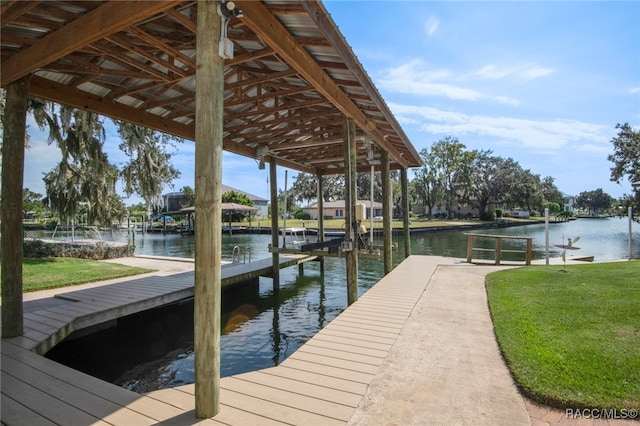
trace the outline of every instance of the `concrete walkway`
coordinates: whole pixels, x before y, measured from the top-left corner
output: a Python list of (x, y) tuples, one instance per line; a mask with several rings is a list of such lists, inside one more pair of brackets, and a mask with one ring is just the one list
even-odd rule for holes
[(496, 267), (460, 264), (439, 266), (387, 358), (350, 421), (350, 425), (530, 425), (530, 418), (524, 400), (518, 391), (502, 358), (494, 337), (484, 285), (484, 277), (488, 272), (495, 271)]

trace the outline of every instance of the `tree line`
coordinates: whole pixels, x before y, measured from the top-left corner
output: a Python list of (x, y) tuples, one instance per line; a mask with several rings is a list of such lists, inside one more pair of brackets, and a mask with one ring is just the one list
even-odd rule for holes
[[(542, 178), (529, 170), (525, 170), (514, 160), (494, 156), (490, 150), (470, 151), (456, 138), (447, 137), (420, 151), (422, 163), (409, 183), (410, 204), (419, 203), (424, 206), (426, 215), (431, 218), (435, 211), (444, 211), (447, 217), (454, 218), (459, 206), (471, 206), (479, 211), (480, 218), (485, 219), (493, 213), (488, 210), (494, 204), (504, 204), (532, 209), (542, 209), (550, 205), (559, 206), (563, 204), (563, 195), (554, 184), (553, 178), (549, 177)], [(317, 177), (303, 173), (297, 175), (289, 194), (291, 201), (308, 202), (317, 198)], [(344, 175), (323, 177), (323, 201), (332, 201), (342, 199), (344, 194)], [(357, 173), (358, 199), (370, 199), (371, 173)], [(402, 212), (401, 191), (398, 173), (392, 171), (392, 201), (397, 211)], [(382, 190), (381, 173), (374, 174), (373, 201), (382, 200)]]
[[(153, 206), (159, 205), (164, 187), (180, 176), (180, 172), (172, 165), (170, 149), (183, 141), (169, 135), (119, 120), (112, 120), (120, 139), (119, 149), (129, 158), (124, 164), (114, 165), (103, 150), (106, 137), (104, 118), (90, 112), (31, 98), (29, 112), (41, 130), (48, 130), (48, 142), (60, 148), (61, 160), (54, 168), (44, 174), (45, 195), (34, 193), (27, 188), (24, 192), (24, 211), (48, 209), (62, 221), (83, 215), (87, 223), (107, 225), (123, 220), (129, 213), (116, 189), (116, 183), (121, 179), (126, 196), (138, 195), (146, 202), (134, 208), (145, 208), (148, 215)], [(409, 186), (410, 204), (421, 203), (427, 216), (431, 218), (436, 210), (453, 219), (460, 206), (470, 206), (477, 210), (481, 219), (491, 219), (494, 206), (517, 207), (532, 211), (543, 211), (546, 206), (552, 211), (560, 211), (565, 199), (551, 176), (542, 177), (523, 167), (514, 159), (497, 156), (490, 150), (469, 150), (455, 137), (446, 137), (420, 151), (422, 165), (416, 169)], [(611, 141), (614, 152), (607, 157), (613, 163), (610, 180), (619, 183), (626, 178), (635, 190), (617, 201), (600, 189), (583, 192), (576, 197), (576, 206), (595, 211), (602, 211), (616, 207), (626, 215), (626, 207), (633, 207), (636, 214), (640, 211), (640, 132), (627, 123), (615, 125), (618, 133)], [(299, 173), (287, 194), (287, 213), (294, 213), (303, 205), (317, 199), (317, 176)], [(373, 201), (382, 200), (381, 173), (357, 173), (358, 199), (369, 199), (373, 178)], [(343, 175), (324, 176), (324, 201), (344, 199), (345, 179)], [(398, 212), (403, 212), (398, 172), (392, 172), (392, 202)], [(194, 205), (193, 190), (184, 186), (186, 205)], [(280, 208), (284, 206), (285, 193), (281, 190), (278, 197)], [(0, 105), (0, 120), (4, 123), (4, 96)]]
[[(436, 211), (448, 218), (455, 218), (460, 206), (469, 206), (477, 210), (480, 219), (493, 220), (496, 206), (505, 207), (509, 209), (519, 208), (533, 212), (542, 212), (547, 207), (551, 213), (561, 212), (565, 203), (565, 197), (555, 184), (552, 176), (542, 177), (529, 169), (525, 169), (514, 159), (497, 156), (490, 150), (469, 150), (456, 137), (446, 137), (419, 151), (423, 164), (416, 170), (409, 184), (410, 204), (419, 203), (424, 206), (425, 215), (431, 219)], [(574, 199), (574, 206), (584, 209), (593, 214), (606, 212), (625, 215), (628, 207), (633, 205), (637, 216), (640, 206), (640, 133), (626, 123), (615, 127), (620, 131), (612, 140), (615, 152), (607, 157), (613, 164), (610, 180), (619, 183), (626, 177), (636, 188), (633, 194), (626, 194), (618, 201), (600, 188), (582, 192)], [(290, 214), (300, 209), (300, 203), (305, 204), (317, 199), (317, 177), (302, 173), (297, 175), (291, 189), (287, 194)], [(344, 175), (323, 176), (323, 201), (336, 201), (344, 198)], [(357, 173), (358, 199), (370, 199), (371, 173)], [(398, 212), (402, 212), (401, 192), (398, 173), (392, 171), (392, 202)], [(373, 201), (381, 201), (381, 173), (376, 173), (373, 178)], [(285, 194), (280, 191), (279, 200), (283, 199)]]

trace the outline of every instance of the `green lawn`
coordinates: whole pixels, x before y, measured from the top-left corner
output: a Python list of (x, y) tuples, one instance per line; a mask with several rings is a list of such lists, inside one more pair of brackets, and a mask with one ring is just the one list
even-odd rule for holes
[(526, 394), (541, 402), (561, 407), (594, 408), (640, 409), (640, 261), (580, 265), (558, 266), (533, 266), (496, 272), (487, 276), (487, 293), (497, 339), (507, 363), (517, 383)]
[(23, 291), (28, 292), (74, 285), (90, 282), (110, 279), (150, 272), (151, 270), (93, 260), (70, 258), (54, 258), (32, 259), (23, 260)]

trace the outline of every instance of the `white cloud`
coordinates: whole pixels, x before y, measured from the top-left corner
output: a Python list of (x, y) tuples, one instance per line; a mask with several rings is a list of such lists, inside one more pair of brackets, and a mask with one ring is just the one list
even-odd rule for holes
[(539, 66), (533, 63), (527, 63), (501, 67), (493, 64), (486, 65), (472, 73), (472, 76), (485, 79), (496, 80), (507, 78), (513, 78), (526, 81), (532, 80), (552, 74), (554, 70), (550, 68)]
[(640, 93), (640, 87), (634, 87), (636, 88), (632, 88), (629, 92), (631, 94)]
[(500, 103), (512, 105), (519, 105), (520, 103), (519, 101), (509, 98), (505, 96), (497, 96), (493, 98), (496, 101)]
[(439, 20), (432, 16), (430, 17), (429, 17), (425, 24), (425, 30), (426, 32), (428, 37), (431, 37), (437, 30), (439, 26)]
[(611, 146), (600, 144), (587, 143), (583, 144), (580, 144), (575, 147), (576, 150), (581, 152), (597, 154), (601, 156), (602, 158), (606, 158), (611, 152)]
[(611, 131), (608, 127), (572, 120), (559, 119), (550, 121), (522, 119), (502, 116), (471, 115), (463, 113), (439, 110), (435, 108), (395, 104), (389, 104), (392, 111), (399, 117), (421, 123), (420, 127), (421, 131), (437, 134), (444, 134), (456, 136), (467, 135), (486, 137), (494, 139), (496, 144), (506, 144), (541, 152), (552, 153), (562, 149), (578, 149), (591, 152), (607, 152)]
[(517, 105), (517, 101), (504, 96), (492, 96), (477, 90), (449, 83), (457, 79), (447, 70), (431, 70), (425, 62), (420, 60), (415, 60), (394, 68), (385, 70), (384, 74), (376, 80), (376, 85), (380, 88), (390, 92), (421, 96), (437, 96), (455, 100), (477, 101), (484, 100), (491, 100), (496, 102)]

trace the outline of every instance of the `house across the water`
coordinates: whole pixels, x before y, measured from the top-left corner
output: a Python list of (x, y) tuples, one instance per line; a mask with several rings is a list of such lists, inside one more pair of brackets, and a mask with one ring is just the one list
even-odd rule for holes
[[(222, 184), (222, 193), (230, 192), (232, 191), (237, 193), (246, 195), (253, 203), (254, 207), (258, 209), (255, 218), (268, 218), (268, 200), (235, 188)], [(172, 192), (162, 195), (164, 210), (171, 212), (179, 211), (183, 208), (185, 203), (183, 192)]]
[[(360, 220), (369, 220), (372, 215), (374, 219), (379, 218), (381, 219), (383, 214), (383, 208), (382, 203), (368, 200), (358, 200), (356, 203), (356, 218)], [(334, 201), (324, 202), (323, 207), (323, 217), (326, 219), (343, 219), (345, 216), (345, 200), (338, 200)], [(302, 208), (303, 211), (309, 215), (311, 219), (318, 219), (318, 207), (317, 202)]]

